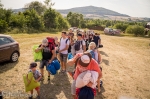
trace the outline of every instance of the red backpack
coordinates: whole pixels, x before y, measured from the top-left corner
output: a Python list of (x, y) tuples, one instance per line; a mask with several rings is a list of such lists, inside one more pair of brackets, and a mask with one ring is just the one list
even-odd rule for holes
[(55, 50), (55, 39), (51, 37), (47, 37), (47, 38), (49, 45), (51, 51), (52, 51), (54, 47)]

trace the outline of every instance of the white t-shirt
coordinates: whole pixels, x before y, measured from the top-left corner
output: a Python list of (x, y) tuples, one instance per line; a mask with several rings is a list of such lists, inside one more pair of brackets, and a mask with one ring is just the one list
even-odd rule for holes
[(83, 40), (81, 40), (79, 41), (83, 43), (80, 43), (80, 50), (75, 52), (77, 53), (75, 54), (79, 53), (83, 53), (83, 46), (86, 45), (85, 41)]
[[(60, 45), (59, 50), (61, 50), (65, 48), (66, 48), (67, 45), (69, 46), (69, 42), (71, 41), (68, 40), (67, 39), (69, 38), (62, 39), (64, 38), (61, 38), (60, 41)], [(66, 50), (64, 51), (60, 52), (63, 54), (68, 54), (68, 50)], [(67, 42), (66, 44), (66, 39), (67, 41)]]

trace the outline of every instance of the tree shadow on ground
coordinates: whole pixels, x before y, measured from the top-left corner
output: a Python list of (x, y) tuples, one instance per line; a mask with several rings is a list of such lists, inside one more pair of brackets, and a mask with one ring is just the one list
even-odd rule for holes
[(104, 99), (105, 98), (103, 94), (101, 93), (105, 92), (105, 90), (103, 86), (101, 88), (101, 92), (97, 92), (95, 98), (93, 99)]
[(50, 81), (50, 82), (46, 84), (42, 83), (41, 86), (40, 93), (41, 99), (70, 99), (72, 98), (70, 90), (71, 90), (71, 85), (69, 81), (69, 79), (67, 75), (67, 72), (66, 74), (60, 73), (53, 76), (55, 77), (51, 80)]
[(0, 73), (6, 72), (7, 71), (13, 68), (17, 65), (19, 61), (13, 63), (9, 61), (5, 61), (5, 62), (0, 63)]
[(109, 61), (105, 59), (102, 59), (102, 62), (106, 64), (105, 65), (109, 66)]
[(109, 57), (105, 52), (101, 51), (99, 51), (101, 55), (106, 55), (104, 56)]

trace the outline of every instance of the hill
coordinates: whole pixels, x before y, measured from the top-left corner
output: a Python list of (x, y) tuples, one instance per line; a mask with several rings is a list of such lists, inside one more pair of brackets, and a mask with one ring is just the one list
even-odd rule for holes
[(56, 10), (62, 14), (68, 14), (69, 12), (73, 12), (80, 13), (84, 15), (90, 15), (88, 14), (96, 15), (105, 16), (109, 15), (114, 16), (118, 16), (129, 17), (129, 15), (121, 14), (117, 12), (107, 9), (100, 7), (90, 6), (87, 6), (83, 7), (78, 7), (64, 10)]
[[(57, 11), (61, 13), (65, 18), (69, 12), (73, 12), (80, 13), (84, 15), (84, 18), (97, 19), (112, 20), (128, 21), (145, 21), (149, 22), (150, 20), (150, 18), (133, 17), (131, 17), (128, 15), (119, 13), (105, 8), (92, 6), (87, 6), (83, 7), (77, 7), (69, 9), (59, 10), (56, 9)], [(15, 13), (20, 12), (22, 12), (26, 10), (25, 8), (20, 8), (22, 9), (13, 9), (13, 10)]]

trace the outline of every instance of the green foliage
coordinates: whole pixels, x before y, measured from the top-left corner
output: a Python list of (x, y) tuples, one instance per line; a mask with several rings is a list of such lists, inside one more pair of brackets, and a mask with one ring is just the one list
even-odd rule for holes
[(3, 32), (5, 32), (7, 29), (8, 25), (6, 21), (5, 20), (1, 20), (0, 18), (0, 33)]
[(59, 13), (57, 13), (58, 23), (58, 27), (56, 27), (60, 29), (60, 30), (64, 29), (68, 29), (70, 27), (68, 21), (62, 17), (63, 16)]
[(44, 20), (44, 23), (46, 28), (57, 28), (58, 24), (57, 17), (57, 12), (53, 9), (50, 8), (46, 10), (44, 14), (44, 18), (43, 16)]
[(150, 29), (148, 32), (148, 37), (150, 37)]
[(42, 30), (44, 28), (44, 24), (42, 19), (37, 13), (34, 9), (30, 10), (27, 10), (23, 13), (25, 13), (25, 16), (27, 24), (26, 23), (27, 27), (28, 27), (32, 29), (38, 30)]
[(40, 16), (46, 9), (45, 4), (44, 6), (41, 2), (35, 1), (34, 1), (30, 3), (25, 5), (25, 8), (29, 9), (27, 10), (31, 10), (34, 9)]
[(83, 22), (83, 15), (82, 14), (69, 12), (67, 15), (67, 19), (71, 26), (74, 27), (81, 27), (81, 25)]
[(142, 26), (135, 25), (131, 26), (131, 25), (127, 27), (126, 32), (127, 33), (134, 34), (136, 36), (143, 36), (144, 34), (144, 27)]
[(22, 28), (26, 26), (26, 19), (23, 13), (18, 13), (20, 14), (12, 14), (10, 18), (9, 26), (12, 28)]
[(126, 24), (118, 23), (114, 25), (114, 28), (119, 29), (123, 31), (125, 31), (128, 26), (128, 24)]
[(50, 7), (54, 6), (55, 3), (52, 3), (51, 0), (45, 0), (44, 2), (47, 8), (52, 8)]
[(0, 8), (4, 7), (3, 6), (3, 3), (2, 5), (1, 0), (0, 1)]

